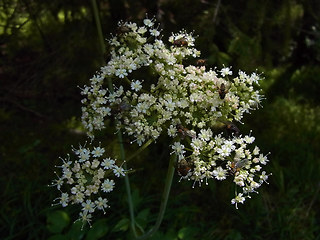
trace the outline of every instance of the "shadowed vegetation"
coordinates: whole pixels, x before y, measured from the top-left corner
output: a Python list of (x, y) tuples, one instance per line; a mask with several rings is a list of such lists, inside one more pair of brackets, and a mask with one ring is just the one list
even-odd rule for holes
[[(108, 38), (110, 33), (115, 34), (118, 20), (140, 21), (147, 15), (157, 17), (165, 37), (183, 28), (198, 35), (196, 43), (208, 67), (232, 66), (234, 73), (239, 69), (249, 72), (259, 69), (265, 79), (261, 83), (266, 98), (261, 109), (246, 117), (238, 128), (246, 135), (251, 129), (262, 152), (271, 152), (269, 165), (266, 170), (273, 173), (269, 180), (270, 185), (264, 185), (256, 195), (237, 210), (229, 203), (235, 186), (210, 182), (208, 186), (191, 188), (192, 182), (178, 182), (179, 176), (175, 176), (163, 224), (152, 239), (300, 239), (320, 239), (320, 150), (319, 146), (320, 138), (320, 48), (319, 1), (260, 1), (158, 0), (152, 1), (114, 0), (98, 2), (104, 35)], [(133, 239), (129, 229), (129, 216), (124, 185), (119, 182), (110, 199), (111, 208), (94, 223), (90, 230), (87, 225), (82, 232), (79, 222), (72, 223), (78, 214), (75, 208), (50, 207), (57, 195), (57, 190), (48, 186), (55, 177), (54, 166), (60, 163), (59, 156), (65, 156), (75, 146), (87, 139), (81, 125), (81, 98), (79, 86), (83, 86), (99, 67), (102, 55), (106, 60), (108, 54), (100, 52), (99, 44), (90, 1), (79, 1), (1, 0), (0, 5), (0, 144), (1, 182), (0, 239), (49, 239), (53, 240), (74, 239)], [(129, 166), (135, 171), (130, 175), (133, 191), (133, 199), (138, 223), (144, 228), (153, 224), (157, 214), (170, 152), (167, 146), (160, 141), (143, 152)], [(98, 136), (114, 153), (119, 152), (113, 129), (108, 129), (106, 136)], [(128, 153), (133, 152), (130, 143), (125, 143)]]

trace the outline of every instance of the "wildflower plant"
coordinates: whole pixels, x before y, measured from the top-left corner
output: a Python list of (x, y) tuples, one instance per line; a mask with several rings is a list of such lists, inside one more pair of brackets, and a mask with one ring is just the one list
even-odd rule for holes
[[(82, 123), (93, 142), (95, 134), (107, 127), (106, 123), (107, 119), (113, 119), (119, 134), (131, 139), (132, 143), (143, 149), (163, 135), (171, 139), (172, 155), (176, 156), (174, 164), (181, 178), (194, 181), (192, 186), (206, 184), (212, 179), (222, 181), (231, 177), (236, 186), (236, 195), (231, 201), (238, 209), (238, 204), (242, 203), (268, 179), (268, 174), (261, 168), (268, 163), (267, 155), (263, 155), (254, 143), (255, 138), (251, 134), (242, 136), (235, 123), (241, 123), (244, 114), (259, 108), (262, 98), (259, 88), (260, 75), (256, 73), (248, 74), (239, 70), (235, 75), (231, 67), (209, 69), (205, 66), (185, 64), (186, 60), (200, 58), (200, 51), (195, 48), (195, 37), (184, 30), (170, 36), (168, 41), (164, 40), (160, 30), (154, 19), (145, 18), (141, 26), (130, 22), (119, 22), (117, 34), (108, 39), (110, 50), (110, 60), (90, 80), (90, 84), (82, 88)], [(112, 191), (115, 183), (113, 179), (125, 175), (126, 171), (116, 160), (109, 157), (102, 147), (91, 148), (81, 147), (74, 151), (77, 160), (63, 159), (62, 174), (55, 183), (62, 196), (58, 200), (61, 205), (78, 204), (82, 206), (80, 216), (82, 220), (90, 221), (92, 213), (96, 210), (104, 210), (109, 207), (104, 195)], [(69, 186), (69, 192), (61, 191), (64, 185)], [(123, 157), (122, 162), (131, 158)], [(149, 78), (143, 73), (151, 73)]]

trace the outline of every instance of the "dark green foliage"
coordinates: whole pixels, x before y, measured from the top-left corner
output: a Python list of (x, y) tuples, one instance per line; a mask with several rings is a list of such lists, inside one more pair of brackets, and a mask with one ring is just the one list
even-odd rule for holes
[[(320, 239), (320, 124), (320, 48), (319, 1), (311, 0), (261, 1), (157, 0), (153, 1), (114, 0), (110, 1), (98, 1), (104, 34), (115, 33), (118, 20), (140, 21), (147, 11), (149, 16), (155, 15), (164, 29), (162, 33), (165, 37), (183, 28), (198, 34), (197, 45), (206, 61), (208, 67), (231, 65), (235, 73), (239, 68), (248, 72), (260, 68), (265, 78), (262, 87), (267, 99), (263, 103), (264, 107), (244, 119), (244, 125), (239, 125), (240, 131), (246, 135), (252, 128), (258, 146), (266, 153), (271, 152), (268, 171), (273, 173), (269, 180), (270, 184), (262, 186), (259, 195), (255, 195), (237, 210), (230, 203), (235, 188), (232, 183), (209, 182), (209, 186), (191, 188), (192, 182), (178, 182), (178, 176), (175, 177), (165, 217), (160, 229), (152, 238), (164, 240), (215, 239)], [(78, 213), (76, 208), (49, 207), (59, 192), (54, 188), (46, 186), (55, 178), (54, 166), (60, 164), (58, 156), (64, 156), (71, 151), (70, 146), (85, 142), (86, 138), (80, 124), (81, 106), (80, 89), (76, 86), (83, 86), (99, 67), (102, 55), (106, 59), (108, 54), (99, 52), (98, 40), (90, 1), (79, 1), (1, 0), (0, 5), (0, 153), (1, 175), (0, 239), (48, 239), (53, 240), (76, 239), (132, 239), (124, 184), (119, 181), (115, 190), (109, 200), (111, 207), (105, 215), (101, 214), (92, 224), (92, 228), (77, 221)], [(159, 207), (170, 151), (166, 144), (159, 141), (128, 164), (134, 170), (130, 176), (132, 185), (137, 228), (142, 232), (147, 230), (154, 224)], [(98, 137), (111, 153), (119, 156), (119, 148), (112, 128), (108, 127), (106, 131)], [(125, 146), (129, 156), (135, 149), (126, 139)]]

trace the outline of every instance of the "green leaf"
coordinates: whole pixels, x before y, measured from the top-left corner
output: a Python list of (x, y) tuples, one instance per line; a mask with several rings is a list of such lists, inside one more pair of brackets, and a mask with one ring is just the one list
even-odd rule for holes
[(67, 213), (63, 211), (59, 210), (56, 211), (47, 213), (47, 227), (50, 232), (55, 233), (61, 233), (63, 229), (67, 226), (69, 225), (70, 219)]
[(148, 218), (150, 211), (150, 209), (145, 209), (140, 212), (139, 213), (136, 218), (136, 220), (140, 227), (141, 226), (143, 228), (145, 228), (148, 222)]
[(89, 230), (87, 235), (85, 239), (88, 240), (94, 240), (99, 239), (104, 236), (105, 236), (109, 229), (109, 228), (107, 224), (107, 220), (105, 219), (101, 219), (93, 224), (92, 228)]
[(128, 218), (124, 218), (120, 220), (113, 229), (112, 231), (114, 232), (121, 231), (127, 231), (129, 227), (130, 221)]
[(77, 221), (72, 224), (71, 228), (67, 234), (68, 239), (73, 240), (79, 240), (83, 239), (83, 235), (84, 236), (86, 232), (83, 230), (81, 230), (82, 226), (82, 221)]

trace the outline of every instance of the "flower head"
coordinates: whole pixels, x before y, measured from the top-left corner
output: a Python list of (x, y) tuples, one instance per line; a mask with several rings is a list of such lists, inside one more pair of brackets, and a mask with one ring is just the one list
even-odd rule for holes
[[(259, 90), (255, 89), (261, 79), (259, 74), (254, 73), (248, 74), (242, 71), (232, 72), (232, 67), (214, 68), (207, 69), (203, 67), (189, 65), (185, 60), (192, 57), (200, 57), (200, 51), (195, 48), (195, 37), (184, 30), (172, 34), (166, 42), (160, 37), (161, 29), (155, 25), (155, 19), (145, 18), (141, 27), (134, 23), (123, 22), (119, 23), (121, 33), (113, 37), (108, 41), (112, 47), (110, 53), (111, 59), (91, 78), (89, 86), (84, 86), (81, 92), (83, 96), (82, 122), (90, 137), (94, 138), (95, 130), (104, 130), (106, 122), (116, 122), (116, 128), (140, 146), (145, 142), (151, 139), (156, 140), (163, 135), (172, 139), (171, 143), (172, 154), (176, 154), (180, 162), (184, 159), (188, 159), (190, 166), (187, 179), (191, 179), (200, 184), (205, 180), (207, 184), (210, 179), (221, 181), (231, 177), (237, 189), (243, 190), (231, 201), (237, 208), (237, 203), (243, 203), (250, 193), (255, 192), (269, 176), (261, 168), (268, 163), (267, 155), (263, 155), (257, 146), (251, 147), (255, 139), (251, 134), (242, 136), (237, 128), (229, 129), (226, 122), (241, 122), (245, 114), (257, 109), (261, 103), (262, 97)], [(100, 192), (107, 193), (112, 192), (116, 182), (109, 176), (116, 177), (124, 176), (126, 171), (121, 167), (117, 165), (115, 159), (104, 157), (105, 152), (102, 147), (96, 147), (92, 150), (84, 146), (79, 149), (76, 153), (78, 157), (77, 164), (64, 160), (63, 176), (54, 183), (61, 190), (66, 183), (75, 188), (67, 203), (82, 203), (90, 197), (95, 196), (91, 203), (95, 205), (94, 209), (103, 210), (107, 207), (105, 198), (97, 199), (96, 194)], [(136, 79), (143, 72), (143, 77), (151, 72), (150, 77), (147, 82)], [(106, 89), (106, 78), (113, 79), (113, 89)], [(89, 215), (84, 213), (83, 216), (89, 219)], [(89, 179), (87, 175), (94, 176)]]
[(101, 147), (92, 147), (90, 146), (84, 147), (80, 145), (78, 150), (73, 148), (73, 150), (77, 157), (73, 160), (70, 156), (66, 159), (62, 159), (63, 164), (57, 168), (62, 168), (61, 176), (58, 176), (58, 179), (53, 181), (52, 186), (56, 186), (59, 191), (61, 191), (61, 196), (55, 200), (64, 207), (71, 205), (81, 205), (82, 209), (80, 213), (80, 219), (89, 223), (89, 225), (92, 218), (91, 214), (98, 210), (105, 212), (105, 209), (109, 207), (107, 204), (108, 199), (104, 196), (114, 190), (115, 182), (112, 178), (122, 176), (124, 176), (126, 172), (123, 168), (116, 165), (116, 160), (104, 157), (105, 149)]

